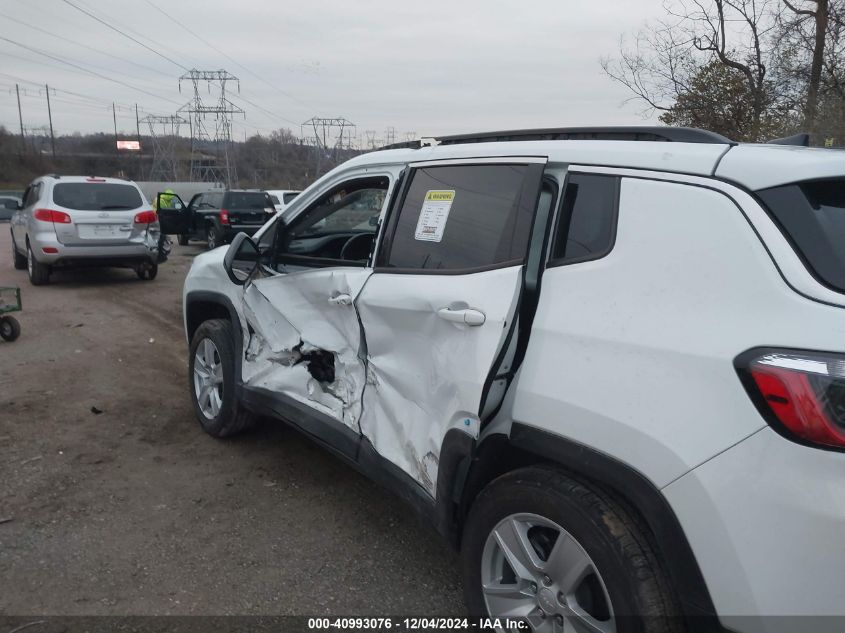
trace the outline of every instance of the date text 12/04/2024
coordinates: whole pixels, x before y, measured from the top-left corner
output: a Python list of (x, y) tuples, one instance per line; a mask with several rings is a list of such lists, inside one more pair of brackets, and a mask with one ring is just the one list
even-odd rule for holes
[(353, 630), (374, 632), (393, 631), (400, 633), (404, 631), (467, 630), (489, 631), (498, 630), (529, 630), (529, 624), (522, 620), (513, 620), (505, 618), (483, 618), (479, 619), (459, 618), (415, 617), (396, 619), (392, 618), (364, 617), (354, 617), (350, 618), (308, 618), (308, 630)]

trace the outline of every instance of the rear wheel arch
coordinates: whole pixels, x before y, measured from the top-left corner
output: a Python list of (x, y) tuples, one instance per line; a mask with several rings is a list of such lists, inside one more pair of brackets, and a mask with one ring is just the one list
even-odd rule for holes
[(654, 547), (660, 554), (668, 574), (681, 599), (684, 614), (691, 617), (692, 630), (721, 630), (715, 617), (715, 608), (695, 557), (678, 520), (662, 493), (640, 472), (610, 456), (568, 439), (530, 426), (514, 423), (510, 435), (492, 434), (476, 446), (474, 439), (468, 451), (456, 456), (457, 451), (442, 452), (440, 465), (444, 480), (450, 478), (450, 483), (438, 481), (437, 510), (437, 527), (455, 546), (460, 547), (461, 532), (472, 504), (481, 492), (492, 482), (503, 475), (523, 467), (544, 463), (553, 465), (569, 476), (612, 496), (647, 527)]

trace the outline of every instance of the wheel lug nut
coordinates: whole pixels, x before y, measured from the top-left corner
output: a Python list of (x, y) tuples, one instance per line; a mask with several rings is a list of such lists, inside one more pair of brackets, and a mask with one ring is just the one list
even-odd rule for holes
[(547, 586), (551, 585), (553, 581), (552, 580), (549, 576), (544, 576), (543, 581), (543, 583)]
[(561, 627), (565, 626), (564, 625), (564, 619), (562, 615), (557, 615), (555, 619), (556, 619), (556, 623)]
[(536, 594), (538, 590), (538, 587), (536, 583), (532, 582), (531, 584), (530, 582), (530, 588), (531, 592)]

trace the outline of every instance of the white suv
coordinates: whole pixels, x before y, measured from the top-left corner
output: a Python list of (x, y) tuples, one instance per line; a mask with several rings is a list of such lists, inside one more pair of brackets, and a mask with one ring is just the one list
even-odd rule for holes
[(401, 495), (461, 550), (467, 602), (471, 613), (528, 621), (534, 630), (601, 631), (772, 630), (784, 622), (767, 616), (845, 615), (845, 250), (845, 152), (780, 145), (738, 145), (708, 131), (666, 128), (604, 128), (528, 131), (450, 137), (358, 156), (321, 178), (251, 239), (239, 235), (230, 247), (197, 256), (184, 287), (191, 397), (205, 431), (220, 438), (241, 431), (258, 414), (282, 418)]

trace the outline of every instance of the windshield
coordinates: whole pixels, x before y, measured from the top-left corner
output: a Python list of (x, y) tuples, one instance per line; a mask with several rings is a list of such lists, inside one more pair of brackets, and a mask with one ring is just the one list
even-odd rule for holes
[(127, 210), (136, 209), (144, 204), (137, 188), (128, 184), (104, 183), (60, 183), (55, 186), (53, 192), (53, 199), (56, 204), (69, 209), (80, 210)]
[(226, 201), (224, 205), (227, 209), (262, 209), (273, 206), (268, 194), (261, 192), (229, 192), (226, 196)]
[(845, 178), (828, 180), (810, 181), (772, 188), (757, 192), (805, 262), (808, 268), (821, 282), (838, 291), (845, 292), (845, 198)]

